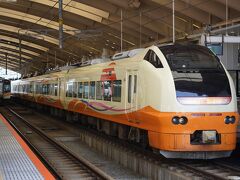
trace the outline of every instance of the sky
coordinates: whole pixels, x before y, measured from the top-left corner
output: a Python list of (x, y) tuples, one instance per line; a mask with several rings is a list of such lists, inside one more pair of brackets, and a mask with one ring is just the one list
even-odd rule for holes
[(0, 77), (2, 77), (6, 79), (13, 78), (19, 78), (21, 75), (18, 73), (8, 69), (7, 72), (7, 76), (6, 73), (6, 69), (1, 67), (0, 67)]

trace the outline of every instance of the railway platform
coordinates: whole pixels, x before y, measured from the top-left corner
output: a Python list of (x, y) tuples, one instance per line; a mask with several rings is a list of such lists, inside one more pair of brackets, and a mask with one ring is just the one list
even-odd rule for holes
[(40, 160), (21, 137), (8, 122), (0, 113), (0, 179), (9, 180), (7, 179), (30, 180), (39, 180), (46, 179), (50, 180), (55, 179), (54, 177), (44, 164)]

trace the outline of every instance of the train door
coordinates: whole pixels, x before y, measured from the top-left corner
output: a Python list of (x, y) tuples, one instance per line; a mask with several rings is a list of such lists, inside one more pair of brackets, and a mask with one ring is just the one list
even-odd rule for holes
[(127, 74), (127, 88), (126, 99), (126, 114), (129, 122), (137, 123), (136, 117), (134, 112), (138, 111), (137, 110), (138, 102), (137, 103), (138, 97), (138, 90), (137, 86), (138, 82), (138, 71), (128, 71)]

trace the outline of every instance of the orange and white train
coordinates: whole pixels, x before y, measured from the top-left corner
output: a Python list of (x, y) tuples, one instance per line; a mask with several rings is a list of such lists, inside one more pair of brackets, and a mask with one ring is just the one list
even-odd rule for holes
[(50, 109), (53, 114), (60, 116), (66, 116), (68, 120), (74, 120), (85, 126), (90, 126), (111, 135), (137, 142), (143, 145), (147, 144), (155, 151), (169, 158), (183, 158), (206, 159), (230, 156), (236, 145), (236, 138), (238, 119), (237, 104), (234, 85), (231, 77), (217, 57), (206, 47), (195, 45), (166, 45), (162, 46), (154, 46), (144, 49), (139, 49), (118, 53), (108, 60), (97, 59), (89, 61), (89, 65), (30, 78), (12, 81), (12, 92), (14, 96), (31, 102), (39, 107)]

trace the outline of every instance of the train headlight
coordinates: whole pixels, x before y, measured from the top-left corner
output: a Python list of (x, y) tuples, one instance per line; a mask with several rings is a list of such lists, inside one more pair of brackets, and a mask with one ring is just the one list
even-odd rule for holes
[(227, 124), (231, 123), (230, 118), (229, 116), (226, 116), (224, 120), (225, 124)]
[(172, 118), (172, 123), (176, 125), (180, 124), (179, 123), (179, 117), (176, 116)]
[(183, 125), (187, 124), (188, 120), (185, 116), (180, 117), (176, 116), (175, 115), (172, 119), (172, 123), (176, 125), (180, 124)]
[(236, 123), (235, 122), (235, 116), (231, 116), (229, 119), (229, 122), (232, 124)]
[(179, 123), (183, 125), (187, 124), (188, 120), (185, 116), (183, 116), (179, 118)]

